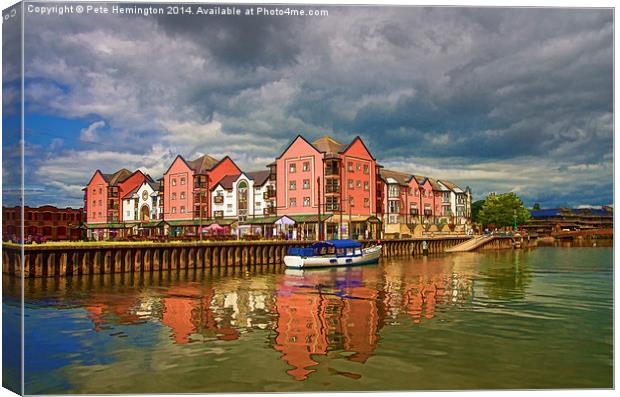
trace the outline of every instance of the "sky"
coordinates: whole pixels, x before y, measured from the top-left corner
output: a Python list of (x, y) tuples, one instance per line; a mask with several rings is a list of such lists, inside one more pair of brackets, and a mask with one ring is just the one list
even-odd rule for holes
[[(605, 205), (613, 203), (613, 13), (611, 9), (559, 9), (387, 7), (323, 7), (330, 15), (321, 17), (195, 16), (43, 15), (25, 14), (25, 64), (26, 204), (34, 205), (82, 206), (82, 190), (97, 168), (108, 174), (122, 167), (143, 170), (158, 179), (179, 153), (189, 160), (206, 153), (218, 158), (228, 155), (244, 170), (263, 170), (298, 133), (311, 140), (327, 134), (346, 144), (359, 134), (380, 164), (387, 168), (449, 180), (462, 187), (470, 186), (475, 201), (492, 192), (516, 192), (528, 207), (538, 202), (543, 207)], [(17, 114), (19, 72), (3, 58), (4, 118)], [(17, 124), (8, 122), (4, 132)]]

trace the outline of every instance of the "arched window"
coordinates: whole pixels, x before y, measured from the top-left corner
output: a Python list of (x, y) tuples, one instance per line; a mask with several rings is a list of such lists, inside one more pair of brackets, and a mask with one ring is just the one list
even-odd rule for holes
[(247, 213), (248, 205), (248, 185), (246, 181), (242, 181), (238, 183), (237, 187), (238, 209), (240, 215)]

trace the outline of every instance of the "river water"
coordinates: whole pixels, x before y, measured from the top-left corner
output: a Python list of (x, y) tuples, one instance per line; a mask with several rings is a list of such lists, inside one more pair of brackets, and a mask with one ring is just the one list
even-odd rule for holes
[[(28, 280), (25, 286), (25, 393), (92, 393), (377, 390), (608, 388), (613, 387), (613, 251), (611, 247), (583, 248), (543, 247), (529, 250), (509, 250), (381, 260), (379, 265), (323, 270), (290, 271), (280, 267), (258, 267), (245, 270), (174, 272), (147, 276), (117, 275)], [(18, 319), (17, 283), (5, 277), (4, 322)]]

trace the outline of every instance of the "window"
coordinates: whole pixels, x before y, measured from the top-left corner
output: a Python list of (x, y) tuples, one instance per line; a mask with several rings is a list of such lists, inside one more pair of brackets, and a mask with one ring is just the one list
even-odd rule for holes
[(227, 209), (232, 209), (233, 206), (232, 203), (228, 203), (230, 204), (227, 204)]
[(398, 198), (399, 194), (399, 186), (395, 184), (390, 184), (388, 188), (388, 197), (391, 198)]
[(186, 207), (182, 206), (180, 208), (180, 213), (183, 214), (185, 213), (185, 208)]
[(126, 211), (126, 216), (127, 218), (130, 217), (130, 211), (128, 211), (130, 210)]
[(410, 214), (413, 215), (417, 215), (418, 213), (417, 205), (416, 203), (412, 203), (411, 205), (410, 203)]
[(339, 197), (327, 196), (325, 205), (327, 211), (338, 211), (339, 209)]
[(262, 203), (260, 202), (256, 202), (255, 205), (257, 207), (261, 207)]
[(296, 171), (296, 163), (290, 163), (289, 173), (295, 173)]
[(180, 199), (185, 199), (186, 195), (185, 197), (185, 192), (181, 192), (180, 195)]
[(176, 214), (176, 207), (172, 207), (171, 209), (171, 213), (174, 214)]
[(397, 214), (399, 213), (399, 202), (397, 201), (389, 201), (388, 209), (388, 213)]
[(353, 167), (353, 163), (352, 162), (348, 162), (348, 170), (349, 172), (353, 172), (354, 171)]
[(296, 181), (290, 181), (289, 188), (289, 190), (296, 190)]
[(353, 189), (354, 188), (354, 184), (353, 180), (348, 180), (348, 187), (349, 189)]
[(368, 192), (369, 188), (369, 183), (370, 182), (366, 181), (364, 183), (364, 190), (367, 190)]
[(369, 208), (370, 206), (370, 202), (369, 198), (364, 198), (364, 206), (365, 208)]
[(185, 185), (186, 180), (185, 179), (183, 176), (181, 179), (180, 177), (180, 183), (181, 185)]
[(223, 211), (219, 210), (220, 211), (214, 211), (214, 217), (217, 218), (222, 218), (224, 216)]
[(304, 197), (303, 200), (303, 206), (305, 207), (309, 207), (310, 205), (310, 197)]
[(369, 165), (365, 164), (363, 170), (364, 174), (369, 174)]
[(296, 198), (290, 198), (289, 203), (289, 207), (296, 207)]
[(419, 191), (420, 190), (416, 189), (414, 190), (416, 198), (418, 195), (419, 197)]
[(361, 171), (361, 164), (359, 163), (356, 164), (356, 169), (357, 171)]
[(303, 171), (306, 172), (310, 170), (310, 162), (307, 161), (303, 163)]
[(102, 204), (102, 202), (100, 199), (98, 202), (99, 206), (103, 205)]
[(304, 179), (303, 182), (303, 189), (309, 189), (310, 187), (310, 180), (308, 179)]
[(361, 188), (361, 182), (362, 181), (358, 180), (356, 182), (356, 188)]
[(93, 200), (92, 204), (95, 205), (96, 205), (97, 201), (95, 200)]
[(99, 188), (99, 194), (102, 194), (102, 188)]
[(171, 198), (172, 200), (176, 200), (177, 197), (176, 192), (173, 192), (171, 196)]
[(172, 186), (176, 186), (176, 180), (174, 177), (171, 181)]

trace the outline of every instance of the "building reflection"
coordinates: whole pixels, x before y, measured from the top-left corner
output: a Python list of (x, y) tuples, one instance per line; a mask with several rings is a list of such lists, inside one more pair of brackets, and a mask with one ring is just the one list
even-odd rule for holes
[(348, 360), (364, 364), (377, 348), (380, 330), (387, 324), (397, 323), (403, 316), (411, 319), (414, 324), (435, 318), (439, 305), (462, 304), (470, 299), (473, 291), (473, 283), (466, 273), (460, 272), (456, 263), (451, 267), (445, 267), (445, 258), (436, 258), (407, 267), (400, 263), (378, 267), (366, 267), (312, 270), (289, 270), (278, 280), (276, 308), (278, 312), (277, 330), (274, 348), (282, 353), (281, 359), (292, 367), (286, 372), (298, 381), (305, 380), (315, 370), (321, 355), (326, 355), (331, 351), (342, 351)]
[(223, 282), (216, 288), (210, 285), (191, 283), (170, 286), (159, 294), (150, 293), (99, 294), (93, 294), (83, 302), (84, 306), (96, 332), (111, 328), (115, 325), (124, 325), (141, 324), (151, 320), (155, 320), (170, 329), (170, 338), (173, 343), (182, 345), (193, 341), (208, 340), (215, 340), (231, 341), (239, 338), (241, 329), (252, 328), (266, 329), (273, 328), (273, 316), (269, 315), (274, 311), (274, 303), (273, 292), (251, 281), (252, 289), (244, 288), (239, 291), (237, 285)]

